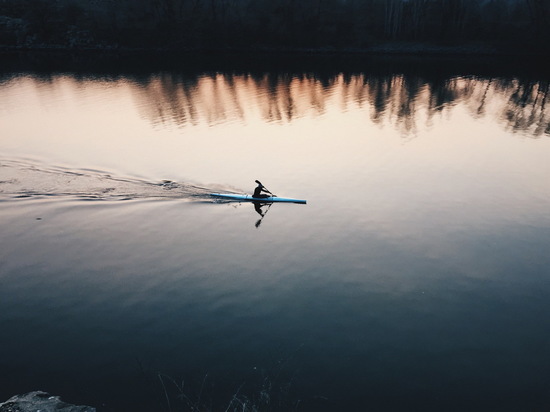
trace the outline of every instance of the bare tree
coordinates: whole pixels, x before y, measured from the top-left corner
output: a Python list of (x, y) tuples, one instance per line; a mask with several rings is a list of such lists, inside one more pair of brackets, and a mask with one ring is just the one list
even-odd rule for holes
[(550, 6), (548, 0), (525, 0), (527, 4), (533, 24), (535, 28), (535, 36), (545, 42), (548, 42), (549, 38), (550, 28), (549, 30), (550, 18)]
[(385, 36), (391, 39), (395, 39), (399, 32), (401, 25), (403, 6), (403, 0), (387, 0), (385, 3), (384, 28), (384, 32)]
[(418, 39), (420, 35), (421, 29), (421, 25), (426, 14), (429, 0), (411, 0), (409, 5), (410, 9), (411, 25), (411, 29), (412, 35), (414, 39)]

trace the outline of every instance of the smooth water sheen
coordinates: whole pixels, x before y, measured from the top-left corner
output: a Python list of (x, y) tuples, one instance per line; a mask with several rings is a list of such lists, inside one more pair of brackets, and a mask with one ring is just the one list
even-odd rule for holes
[[(248, 66), (183, 61), (143, 70), (119, 60), (105, 68), (74, 60), (40, 64), (45, 57), (5, 57), (10, 63), (0, 74), (0, 400), (32, 390), (45, 390), (72, 403), (93, 405), (101, 411), (262, 410), (345, 411), (444, 410), (545, 410), (550, 404), (550, 137), (549, 80), (546, 74), (510, 70), (491, 73), (491, 61), (473, 67), (463, 62), (365, 60), (350, 66), (339, 61), (306, 66), (268, 62)], [(308, 205), (229, 203), (210, 198), (208, 192), (252, 192), (257, 178), (278, 196), (305, 199)]]

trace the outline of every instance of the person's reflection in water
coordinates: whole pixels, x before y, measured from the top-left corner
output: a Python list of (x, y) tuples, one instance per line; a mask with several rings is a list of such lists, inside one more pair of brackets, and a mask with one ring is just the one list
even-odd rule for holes
[[(255, 223), (255, 227), (258, 229), (263, 219), (269, 210), (269, 209), (273, 203), (271, 201), (270, 203), (258, 201), (253, 201), (255, 211), (262, 217)], [(268, 206), (264, 213), (263, 209), (261, 208), (267, 205)]]

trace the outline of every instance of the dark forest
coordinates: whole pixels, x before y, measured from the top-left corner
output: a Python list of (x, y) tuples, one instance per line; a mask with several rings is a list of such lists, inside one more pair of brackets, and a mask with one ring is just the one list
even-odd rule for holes
[(107, 48), (191, 50), (231, 49), (302, 50), (341, 50), (358, 51), (389, 44), (428, 44), (441, 47), (485, 48), (501, 52), (517, 52), (548, 53), (550, 49), (550, 1), (546, 0), (89, 0), (0, 0), (0, 44), (5, 48)]

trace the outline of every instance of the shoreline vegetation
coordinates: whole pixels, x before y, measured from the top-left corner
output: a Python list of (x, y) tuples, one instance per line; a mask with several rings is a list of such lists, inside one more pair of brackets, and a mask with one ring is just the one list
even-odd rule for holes
[(40, 51), (136, 53), (142, 52), (193, 53), (242, 53), (378, 55), (451, 56), (523, 56), (544, 57), (550, 55), (550, 3), (538, 0), (507, 0), (499, 1), (459, 0), (305, 0), (298, 2), (291, 0), (136, 0), (96, 0), (92, 1), (76, 0), (0, 0), (0, 51)]
[(329, 56), (334, 55), (357, 56), (374, 56), (383, 55), (406, 56), (432, 56), (451, 57), (455, 56), (494, 57), (519, 56), (547, 58), (548, 54), (529, 50), (503, 50), (490, 45), (477, 44), (454, 46), (447, 46), (427, 43), (405, 42), (389, 42), (361, 48), (310, 47), (306, 48), (293, 47), (232, 47), (216, 48), (212, 47), (206, 48), (173, 48), (155, 47), (151, 48), (127, 47), (116, 45), (98, 45), (83, 47), (72, 47), (56, 44), (47, 44), (16, 46), (0, 45), (0, 52), (49, 52), (127, 54), (144, 53), (172, 53), (184, 55), (191, 54), (241, 54), (245, 55), (262, 54), (287, 55), (308, 55)]
[(210, 67), (214, 62), (230, 67), (247, 67), (251, 69), (269, 66), (275, 69), (283, 67), (355, 67), (366, 60), (415, 61), (419, 64), (430, 65), (435, 61), (444, 62), (446, 67), (458, 64), (482, 70), (485, 64), (499, 65), (499, 71), (517, 70), (544, 74), (550, 66), (549, 53), (535, 52), (531, 50), (503, 50), (487, 45), (444, 46), (425, 43), (403, 42), (396, 43), (392, 42), (363, 48), (334, 48), (328, 47), (306, 48), (266, 47), (185, 48), (181, 49), (125, 47), (104, 45), (77, 48), (60, 45), (10, 46), (0, 45), (0, 56), (9, 57), (10, 64), (17, 61), (24, 66), (34, 67), (34, 63), (41, 62), (39, 66), (46, 64), (55, 67), (65, 64), (75, 64), (79, 67), (86, 61), (98, 70), (117, 64), (122, 68), (133, 64), (133, 70), (141, 70), (134, 64), (139, 64), (142, 70), (163, 67), (172, 67), (183, 62), (189, 65)]

